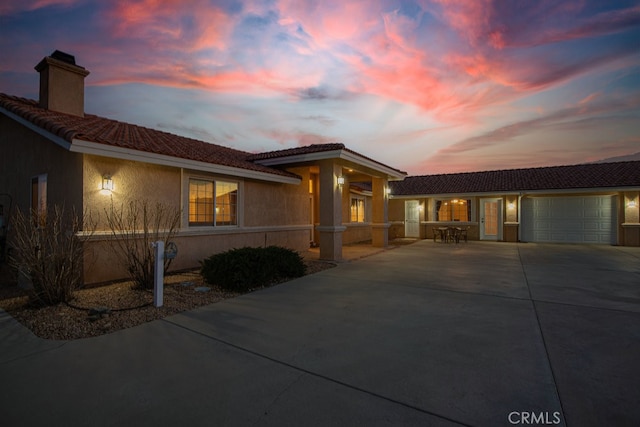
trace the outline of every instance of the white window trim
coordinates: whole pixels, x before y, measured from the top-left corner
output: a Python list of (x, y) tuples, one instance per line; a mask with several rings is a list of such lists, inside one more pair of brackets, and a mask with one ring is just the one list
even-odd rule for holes
[[(183, 171), (182, 176), (182, 213), (181, 231), (194, 230), (207, 230), (238, 229), (243, 227), (244, 223), (244, 181), (235, 177), (231, 177), (216, 175), (208, 175)], [(191, 179), (210, 181), (214, 183), (219, 181), (238, 184), (236, 224), (232, 225), (215, 225), (215, 223), (210, 225), (190, 225), (189, 220), (189, 185)]]

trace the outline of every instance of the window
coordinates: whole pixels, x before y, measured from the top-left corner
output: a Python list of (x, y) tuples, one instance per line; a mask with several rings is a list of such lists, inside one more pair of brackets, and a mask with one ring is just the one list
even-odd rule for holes
[(34, 216), (41, 217), (46, 213), (47, 205), (47, 174), (37, 176), (33, 177), (31, 181), (31, 211)]
[(189, 179), (189, 226), (212, 226), (237, 225), (237, 205), (238, 183), (199, 179)]
[(452, 199), (450, 200), (438, 200), (436, 203), (436, 221), (459, 221), (466, 222), (470, 221), (471, 215), (471, 200)]
[(237, 225), (237, 201), (238, 185), (235, 183), (217, 181), (216, 184), (215, 223), (217, 226), (224, 225)]
[(358, 197), (352, 197), (351, 200), (351, 219), (350, 217), (351, 222), (365, 222), (365, 203), (364, 198)]

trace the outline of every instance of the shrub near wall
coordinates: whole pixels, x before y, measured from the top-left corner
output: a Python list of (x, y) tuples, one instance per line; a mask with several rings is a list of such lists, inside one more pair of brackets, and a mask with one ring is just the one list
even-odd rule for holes
[(207, 283), (220, 286), (228, 290), (244, 292), (254, 288), (267, 286), (285, 279), (299, 277), (305, 274), (306, 267), (301, 256), (296, 252), (289, 249), (276, 246), (262, 247), (245, 247), (215, 254), (201, 262), (201, 274)]

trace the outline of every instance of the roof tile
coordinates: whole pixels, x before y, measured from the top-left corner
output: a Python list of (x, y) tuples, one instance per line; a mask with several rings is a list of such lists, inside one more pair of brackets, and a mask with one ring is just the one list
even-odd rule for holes
[(407, 177), (402, 181), (391, 182), (392, 194), (396, 195), (485, 193), (490, 192), (505, 192), (602, 188), (640, 187), (640, 161), (628, 161), (626, 162), (582, 164), (576, 165), (504, 170), (418, 176)]
[(298, 177), (286, 171), (254, 163), (251, 159), (251, 153), (135, 125), (88, 114), (82, 117), (57, 112), (41, 108), (36, 101), (12, 96), (0, 93), (0, 106), (14, 114), (55, 135), (73, 144), (74, 139), (114, 146), (191, 160), (290, 177)]

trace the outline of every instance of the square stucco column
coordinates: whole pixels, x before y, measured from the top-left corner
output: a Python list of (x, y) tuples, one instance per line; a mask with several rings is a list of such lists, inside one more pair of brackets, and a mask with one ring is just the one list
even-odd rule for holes
[(346, 228), (342, 223), (342, 191), (345, 190), (338, 185), (337, 179), (342, 173), (342, 167), (331, 160), (325, 160), (320, 162), (319, 187), (320, 220), (319, 224), (316, 228), (319, 234), (320, 259), (337, 261), (342, 259), (342, 234)]
[(372, 245), (375, 247), (384, 247), (388, 246), (388, 230), (390, 226), (388, 219), (388, 210), (387, 179), (374, 177), (372, 179)]

